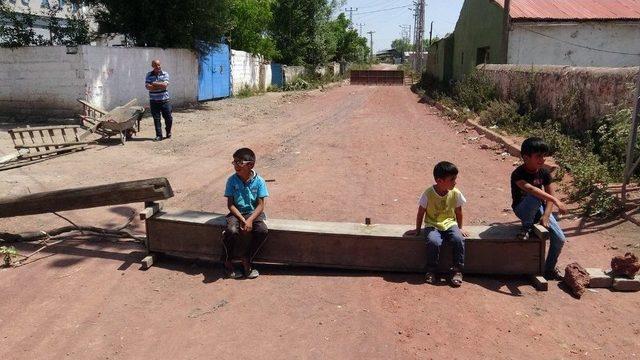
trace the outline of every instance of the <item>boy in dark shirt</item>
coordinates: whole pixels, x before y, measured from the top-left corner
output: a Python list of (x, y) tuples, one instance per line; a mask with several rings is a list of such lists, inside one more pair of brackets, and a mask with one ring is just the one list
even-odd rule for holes
[(557, 206), (559, 213), (564, 214), (567, 210), (565, 204), (556, 197), (550, 173), (547, 169), (543, 168), (544, 162), (550, 151), (549, 146), (540, 138), (532, 137), (525, 140), (521, 147), (521, 154), (524, 164), (516, 168), (511, 175), (512, 208), (517, 217), (522, 221), (523, 231), (518, 235), (522, 240), (527, 239), (534, 224), (538, 222), (549, 230), (550, 236), (550, 244), (545, 266), (544, 275), (547, 280), (558, 279), (558, 272), (555, 268), (559, 256), (565, 241), (565, 237), (552, 213), (553, 205)]

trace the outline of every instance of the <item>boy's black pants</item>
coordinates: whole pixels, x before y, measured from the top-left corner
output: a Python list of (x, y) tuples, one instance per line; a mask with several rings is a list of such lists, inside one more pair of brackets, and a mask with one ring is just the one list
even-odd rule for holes
[[(222, 261), (229, 261), (234, 257), (237, 245), (242, 243), (238, 250), (240, 256), (245, 257), (252, 261), (256, 254), (262, 246), (266, 239), (268, 231), (265, 221), (266, 217), (264, 213), (262, 213), (254, 220), (252, 232), (248, 241), (240, 241), (241, 236), (243, 235), (240, 230), (241, 223), (234, 215), (230, 214), (226, 215), (227, 226), (223, 238), (223, 244), (226, 252), (222, 255)], [(250, 216), (250, 214), (242, 214), (246, 217)]]

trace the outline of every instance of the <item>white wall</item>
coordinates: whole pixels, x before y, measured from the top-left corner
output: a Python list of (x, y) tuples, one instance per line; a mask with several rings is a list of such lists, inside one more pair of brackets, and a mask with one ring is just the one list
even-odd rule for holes
[(234, 95), (239, 93), (244, 87), (259, 88), (260, 84), (260, 69), (262, 61), (261, 57), (243, 51), (231, 50), (231, 70), (232, 92)]
[(592, 48), (634, 54), (640, 54), (640, 22), (601, 22), (547, 23), (523, 23), (515, 22), (509, 37), (509, 50), (508, 59), (509, 64), (538, 65), (564, 65), (594, 67), (617, 67), (638, 66), (640, 62), (640, 55), (627, 55), (593, 50), (571, 44), (583, 45)]
[(13, 115), (20, 119), (36, 121), (42, 121), (50, 117), (57, 117), (61, 118), (74, 116), (74, 108), (79, 112), (80, 106), (76, 99), (84, 97), (84, 78), (82, 53), (72, 54), (67, 54), (66, 47), (60, 46), (53, 47), (26, 47), (14, 49), (0, 49), (0, 115)]
[(133, 98), (137, 98), (140, 105), (148, 107), (148, 93), (144, 85), (146, 73), (151, 70), (150, 62), (156, 58), (161, 60), (163, 70), (169, 71), (170, 77), (169, 91), (173, 105), (178, 106), (196, 102), (198, 89), (198, 63), (196, 55), (191, 51), (182, 49), (132, 48), (79, 46), (76, 54), (67, 54), (67, 47), (26, 47), (13, 50), (0, 48), (0, 115), (14, 117), (18, 120), (42, 121), (48, 118), (69, 118), (81, 112), (81, 105), (75, 100), (81, 98), (107, 110), (123, 104)]
[(291, 66), (283, 65), (284, 79), (284, 84), (290, 83), (292, 82), (297, 78), (303, 75), (306, 69), (302, 66)]
[(126, 102), (135, 97), (142, 106), (148, 105), (148, 92), (145, 87), (145, 76), (151, 69), (151, 61), (158, 58), (161, 62), (162, 69), (170, 74), (170, 84), (168, 89), (173, 106), (179, 106), (197, 101), (198, 83), (198, 61), (194, 52), (183, 49), (137, 48), (105, 47), (82, 46), (81, 48), (84, 58), (84, 95), (87, 100), (106, 109), (111, 109)]
[(272, 80), (271, 63), (263, 63), (261, 64), (260, 75), (261, 76), (260, 85), (262, 90), (266, 90), (271, 84)]

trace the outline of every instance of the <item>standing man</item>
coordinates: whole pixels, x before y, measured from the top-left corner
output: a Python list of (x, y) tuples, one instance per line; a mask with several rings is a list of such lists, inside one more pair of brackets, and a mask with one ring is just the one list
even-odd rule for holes
[(157, 59), (152, 61), (151, 65), (153, 70), (146, 74), (145, 87), (149, 91), (150, 105), (150, 110), (154, 121), (156, 136), (154, 141), (162, 141), (161, 114), (165, 121), (166, 138), (171, 138), (172, 118), (172, 109), (169, 100), (170, 97), (167, 88), (169, 84), (169, 75), (166, 71), (162, 71), (160, 60)]

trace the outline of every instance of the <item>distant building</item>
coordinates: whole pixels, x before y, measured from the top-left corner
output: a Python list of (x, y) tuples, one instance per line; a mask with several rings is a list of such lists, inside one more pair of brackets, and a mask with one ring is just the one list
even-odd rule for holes
[[(640, 60), (640, 0), (511, 0), (510, 13), (510, 28), (508, 32), (507, 59), (506, 63), (530, 65), (560, 65), (602, 67), (616, 67), (639, 66)], [(442, 80), (459, 79), (483, 63), (504, 63), (502, 48), (503, 30), (504, 0), (465, 0), (454, 33), (435, 43), (429, 49), (433, 56), (428, 59), (427, 71)]]
[(400, 64), (402, 61), (402, 56), (403, 54), (399, 51), (395, 49), (387, 49), (389, 50), (384, 50), (377, 52), (375, 56), (378, 61), (386, 63), (395, 64)]
[[(90, 29), (93, 31), (97, 30), (97, 24), (94, 20), (90, 7), (85, 5), (78, 5), (79, 2), (67, 0), (3, 0), (14, 12), (25, 14), (30, 13), (35, 16), (35, 20), (33, 29), (36, 36), (40, 35), (46, 40), (50, 39), (49, 24), (49, 18), (53, 9), (60, 9), (52, 15), (60, 21), (60, 25), (65, 26), (68, 18), (75, 16), (82, 16), (88, 20)], [(121, 35), (110, 39), (104, 38), (92, 43), (92, 45), (120, 45), (124, 39)], [(0, 17), (0, 22), (4, 20)]]

